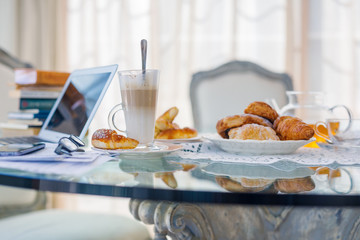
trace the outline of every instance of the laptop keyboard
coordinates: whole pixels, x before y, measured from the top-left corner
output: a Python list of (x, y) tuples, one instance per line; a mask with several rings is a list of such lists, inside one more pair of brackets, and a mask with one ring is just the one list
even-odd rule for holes
[(27, 143), (34, 143), (43, 142), (45, 141), (37, 137), (31, 136), (29, 137), (14, 137), (4, 138), (0, 138), (0, 144), (10, 144)]

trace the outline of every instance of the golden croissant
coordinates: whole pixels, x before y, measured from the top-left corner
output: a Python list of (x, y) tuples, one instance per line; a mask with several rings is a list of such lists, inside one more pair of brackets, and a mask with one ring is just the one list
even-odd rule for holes
[(315, 132), (314, 132), (313, 128), (298, 118), (289, 116), (282, 116), (278, 118), (277, 118), (274, 123), (274, 128), (276, 132), (280, 139), (281, 140), (308, 140), (313, 137)]

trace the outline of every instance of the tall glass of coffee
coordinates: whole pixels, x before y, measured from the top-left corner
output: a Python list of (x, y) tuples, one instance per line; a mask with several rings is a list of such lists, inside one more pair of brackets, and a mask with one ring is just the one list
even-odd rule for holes
[[(139, 141), (139, 147), (151, 147), (154, 139), (155, 119), (158, 92), (159, 70), (139, 70), (119, 71), (118, 74), (120, 86), (122, 103), (115, 106), (109, 115), (109, 125), (121, 132), (125, 132), (128, 137), (135, 139)], [(116, 113), (121, 110), (124, 110), (126, 130), (122, 130), (116, 127), (114, 119), (115, 120)]]

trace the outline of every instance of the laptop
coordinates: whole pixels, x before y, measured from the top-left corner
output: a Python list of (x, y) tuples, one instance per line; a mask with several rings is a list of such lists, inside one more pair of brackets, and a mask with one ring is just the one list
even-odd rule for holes
[(67, 137), (71, 134), (83, 139), (96, 112), (118, 68), (118, 65), (112, 65), (108, 66), (98, 67), (93, 68), (76, 70), (72, 72), (65, 84), (62, 91), (58, 97), (42, 127), (38, 136), (0, 138), (0, 144), (23, 143), (52, 142), (56, 143), (61, 137)]

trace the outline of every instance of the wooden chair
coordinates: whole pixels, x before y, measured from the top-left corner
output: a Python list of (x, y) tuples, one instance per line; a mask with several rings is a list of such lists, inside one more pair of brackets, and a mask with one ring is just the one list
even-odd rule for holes
[(190, 96), (192, 107), (193, 116), (195, 128), (200, 132), (215, 132), (217, 120), (229, 115), (241, 114), (248, 104), (254, 101), (268, 101), (273, 98), (280, 107), (286, 105), (287, 101), (286, 91), (294, 90), (291, 78), (286, 73), (276, 73), (268, 70), (254, 63), (246, 61), (231, 61), (211, 70), (198, 72), (193, 74), (190, 86)]

